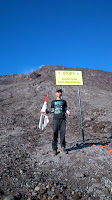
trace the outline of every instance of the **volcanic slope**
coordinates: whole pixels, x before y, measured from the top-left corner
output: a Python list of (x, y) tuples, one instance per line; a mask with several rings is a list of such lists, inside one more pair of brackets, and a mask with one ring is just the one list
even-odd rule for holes
[[(112, 73), (98, 70), (70, 68), (58, 66), (50, 66), (46, 65), (28, 75), (20, 74), (1, 76), (0, 81), (0, 139), (1, 159), (0, 166), (1, 172), (0, 191), (1, 199), (8, 195), (16, 196), (15, 199), (45, 199), (91, 199), (89, 200), (98, 199), (104, 200), (107, 199), (112, 199), (112, 117)], [(58, 155), (54, 156), (52, 153), (51, 142), (52, 144), (52, 114), (49, 114), (49, 124), (42, 132), (38, 127), (40, 115), (40, 111), (47, 93), (49, 90), (49, 99), (48, 106), (50, 110), (51, 101), (55, 98), (55, 92), (57, 87), (55, 84), (55, 70), (82, 70), (84, 85), (80, 87), (83, 122), (85, 138), (85, 144), (82, 144), (82, 137), (80, 125), (80, 116), (78, 102), (77, 86), (62, 86), (63, 94), (63, 99), (67, 100), (68, 107), (71, 111), (71, 116), (67, 117), (66, 138), (66, 146), (68, 154), (64, 155), (60, 153), (60, 146), (58, 143)]]

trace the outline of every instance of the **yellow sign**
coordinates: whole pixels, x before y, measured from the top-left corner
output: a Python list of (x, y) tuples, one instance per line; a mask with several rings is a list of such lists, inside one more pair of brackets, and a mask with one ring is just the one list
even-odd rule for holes
[(69, 71), (65, 70), (65, 71), (60, 70), (60, 71), (57, 70), (55, 71), (56, 85), (78, 85), (76, 86), (81, 85), (83, 85), (82, 71)]

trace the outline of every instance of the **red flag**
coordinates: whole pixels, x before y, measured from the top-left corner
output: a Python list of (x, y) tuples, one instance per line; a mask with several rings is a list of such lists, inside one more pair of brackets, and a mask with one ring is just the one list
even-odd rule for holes
[(48, 93), (45, 99), (45, 102), (48, 102), (49, 93)]

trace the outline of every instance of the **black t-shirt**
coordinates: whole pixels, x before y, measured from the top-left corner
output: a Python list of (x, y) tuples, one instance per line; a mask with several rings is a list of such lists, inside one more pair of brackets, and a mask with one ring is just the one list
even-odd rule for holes
[(64, 100), (53, 100), (51, 104), (51, 108), (54, 108), (54, 119), (66, 119), (65, 113), (66, 113), (67, 106), (67, 102)]

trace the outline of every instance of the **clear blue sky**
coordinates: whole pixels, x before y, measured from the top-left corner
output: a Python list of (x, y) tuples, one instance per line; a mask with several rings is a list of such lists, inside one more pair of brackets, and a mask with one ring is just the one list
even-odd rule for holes
[(0, 0), (0, 75), (22, 73), (28, 73), (37, 69), (41, 66), (46, 64), (51, 65), (57, 65), (69, 67), (75, 67), (97, 69), (108, 71), (112, 71), (112, 0)]

